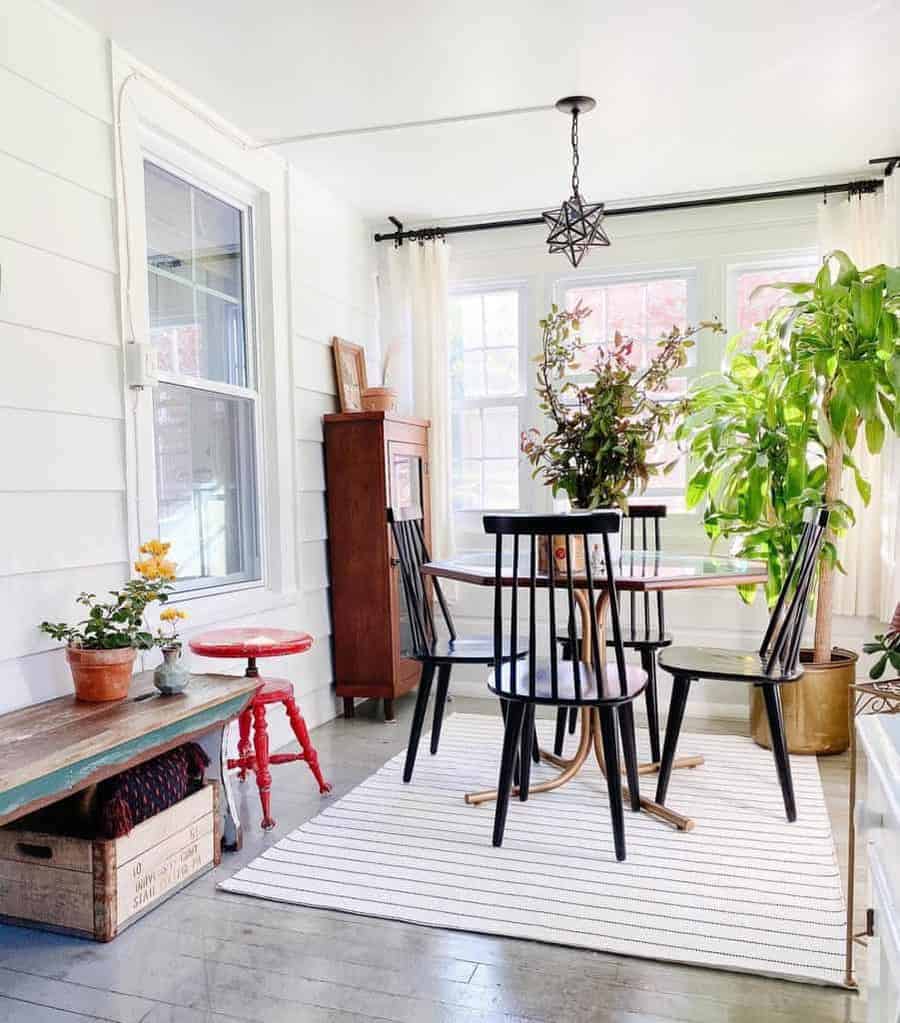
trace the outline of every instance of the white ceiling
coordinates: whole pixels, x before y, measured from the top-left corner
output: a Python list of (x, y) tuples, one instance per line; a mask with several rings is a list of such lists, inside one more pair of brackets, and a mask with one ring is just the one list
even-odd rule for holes
[[(65, 0), (68, 7), (257, 139), (553, 103), (561, 95), (580, 91), (597, 97), (597, 109), (582, 121), (582, 191), (591, 200), (613, 201), (863, 172), (868, 158), (900, 152), (900, 100), (896, 48), (900, 33), (900, 1), (864, 2), (857, 8), (843, 0), (710, 0), (641, 4), (631, 0), (461, 0), (439, 3), (390, 0)], [(406, 223), (557, 205), (567, 194), (569, 169), (568, 122), (555, 111), (514, 117), (286, 145), (284, 153), (376, 221), (394, 213)]]

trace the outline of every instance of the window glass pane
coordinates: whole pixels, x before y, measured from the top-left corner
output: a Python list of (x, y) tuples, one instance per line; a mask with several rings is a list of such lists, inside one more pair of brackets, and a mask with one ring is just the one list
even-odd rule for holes
[(145, 181), (147, 256), (149, 265), (188, 279), (192, 279), (191, 189), (187, 183), (151, 163), (145, 163)]
[(647, 316), (646, 337), (654, 340), (670, 333), (674, 325), (683, 330), (687, 325), (687, 281), (683, 279), (665, 279), (649, 281), (646, 286), (646, 310)]
[(482, 301), (480, 295), (458, 297), (459, 332), (463, 348), (468, 349), (474, 349), (483, 347), (483, 318)]
[(488, 394), (492, 395), (513, 394), (517, 393), (519, 386), (519, 354), (517, 348), (505, 348), (503, 349), (486, 349), (485, 354), (486, 388)]
[(487, 509), (506, 510), (517, 508), (519, 504), (518, 485), (518, 462), (514, 459), (507, 460), (493, 460), (485, 462), (484, 497), (483, 507)]
[(646, 337), (646, 322), (644, 304), (646, 286), (641, 283), (623, 283), (609, 286), (606, 290), (607, 306), (607, 322), (608, 336), (611, 340), (617, 331), (626, 336), (641, 338)]
[(155, 392), (154, 401), (159, 532), (161, 539), (172, 543), (172, 558), (178, 563), (180, 584), (186, 588), (260, 578), (259, 529), (255, 491), (256, 476), (253, 401), (164, 383)]
[(477, 409), (470, 409), (462, 412), (462, 434), (460, 440), (461, 446), (460, 453), (463, 458), (481, 458), (483, 453), (481, 412)]
[(481, 476), (482, 461), (468, 459), (461, 461), (459, 471), (455, 474), (454, 487), (454, 509), (459, 510), (479, 509), (483, 507)]
[(515, 346), (518, 342), (518, 293), (513, 290), (484, 295), (484, 333), (486, 346), (493, 347)]
[(241, 211), (201, 190), (194, 189), (194, 238), (196, 283), (240, 299), (242, 292), (242, 262)]
[(200, 358), (199, 376), (211, 380), (246, 386), (247, 376), (243, 310), (239, 304), (199, 290), (196, 295), (198, 315)]
[(464, 357), (463, 390), (464, 397), (469, 398), (482, 396), (485, 392), (484, 375), (484, 350), (466, 351)]
[(754, 290), (773, 283), (787, 281), (794, 282), (814, 280), (818, 268), (812, 264), (803, 264), (795, 266), (787, 266), (779, 269), (769, 268), (739, 272), (735, 276), (735, 330), (744, 333), (743, 344), (749, 347), (758, 335), (758, 324), (766, 320), (776, 308), (792, 300), (790, 295), (773, 289), (765, 288), (754, 295)]
[(148, 274), (148, 286), (150, 321), (150, 338), (157, 351), (160, 370), (167, 372), (196, 376), (200, 376), (200, 335), (193, 308), (194, 292), (190, 285), (175, 279), (157, 274), (150, 270)]
[(496, 408), (484, 408), (483, 413), (484, 441), (484, 456), (489, 459), (498, 458), (517, 458), (519, 444), (519, 414), (517, 406), (504, 406)]

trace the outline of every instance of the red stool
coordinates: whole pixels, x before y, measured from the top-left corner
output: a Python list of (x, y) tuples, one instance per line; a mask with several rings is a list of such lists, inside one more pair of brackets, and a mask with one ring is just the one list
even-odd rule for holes
[[(322, 794), (330, 792), (332, 787), (322, 776), (316, 751), (311, 743), (306, 725), (294, 698), (292, 683), (281, 679), (265, 679), (254, 695), (249, 705), (239, 718), (238, 758), (228, 759), (228, 768), (239, 768), (239, 779), (244, 782), (248, 769), (255, 773), (263, 812), (262, 829), (272, 829), (276, 823), (270, 814), (271, 791), (270, 765), (304, 760), (313, 773)], [(282, 629), (233, 628), (209, 632), (190, 640), (190, 649), (199, 655), (217, 658), (246, 658), (248, 662), (245, 676), (259, 677), (256, 658), (288, 655), (308, 651), (312, 644), (312, 637), (305, 633)], [(299, 753), (269, 753), (269, 742), (266, 722), (266, 705), (282, 703), (301, 749)]]

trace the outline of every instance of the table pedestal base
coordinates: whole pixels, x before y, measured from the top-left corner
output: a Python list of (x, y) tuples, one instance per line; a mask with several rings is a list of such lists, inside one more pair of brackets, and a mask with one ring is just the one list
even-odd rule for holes
[[(573, 758), (569, 759), (557, 757), (553, 754), (541, 751), (541, 759), (561, 769), (560, 774), (555, 777), (528, 787), (529, 795), (551, 791), (565, 784), (577, 775), (588, 758), (592, 748), (601, 770), (605, 773), (599, 715), (598, 709), (583, 707), (580, 715), (581, 731), (579, 745)], [(648, 798), (640, 796), (640, 810), (681, 831), (690, 831), (696, 826), (693, 820)], [(466, 804), (477, 805), (497, 799), (496, 789), (465, 794)], [(703, 764), (703, 756), (690, 756), (676, 760), (675, 767), (690, 768)], [(640, 766), (639, 773), (646, 774), (658, 771), (658, 764), (648, 763)], [(623, 785), (623, 799), (629, 804), (628, 787)], [(520, 790), (515, 785), (512, 789), (512, 795), (517, 796)]]

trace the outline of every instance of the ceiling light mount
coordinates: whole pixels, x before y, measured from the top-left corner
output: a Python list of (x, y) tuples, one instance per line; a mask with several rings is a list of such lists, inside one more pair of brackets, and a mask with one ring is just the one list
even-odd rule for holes
[(579, 172), (578, 126), (579, 116), (594, 109), (596, 102), (592, 97), (582, 96), (562, 97), (555, 105), (556, 109), (572, 118), (571, 134), (572, 160), (571, 196), (559, 208), (544, 212), (542, 216), (550, 230), (547, 239), (550, 253), (564, 252), (574, 267), (578, 266), (589, 248), (610, 246), (610, 241), (601, 225), (604, 218), (604, 203), (586, 203), (580, 192)]

